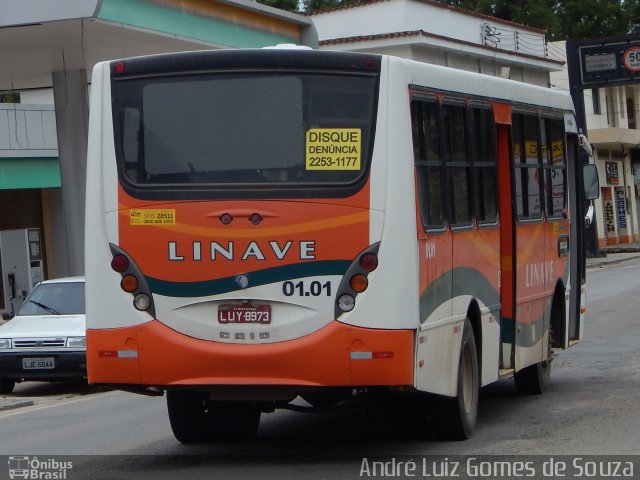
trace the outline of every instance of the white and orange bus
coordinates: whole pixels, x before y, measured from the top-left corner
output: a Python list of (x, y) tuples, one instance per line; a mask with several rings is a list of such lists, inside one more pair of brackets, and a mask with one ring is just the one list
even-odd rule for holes
[(86, 231), (87, 355), (90, 382), (139, 393), (166, 395), (172, 430), (182, 443), (255, 436), (262, 413), (279, 408), (305, 408), (299, 396), (313, 408), (370, 397), (392, 400), (409, 430), (422, 435), (430, 421), (445, 437), (468, 438), (476, 423), (479, 387), (512, 375), (519, 391), (542, 393), (548, 380), (552, 347), (565, 348), (582, 336), (584, 273), (581, 235), (585, 204), (578, 136), (570, 97), (563, 93), (508, 80), (385, 56), (297, 49), (192, 52), (135, 58), (97, 64), (93, 73), (89, 140)]

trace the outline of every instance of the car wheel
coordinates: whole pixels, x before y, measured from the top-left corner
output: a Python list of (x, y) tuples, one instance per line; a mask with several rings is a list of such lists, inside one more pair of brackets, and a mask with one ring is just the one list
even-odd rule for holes
[(4, 378), (0, 379), (0, 394), (8, 394), (12, 392), (15, 386), (15, 381), (9, 379)]

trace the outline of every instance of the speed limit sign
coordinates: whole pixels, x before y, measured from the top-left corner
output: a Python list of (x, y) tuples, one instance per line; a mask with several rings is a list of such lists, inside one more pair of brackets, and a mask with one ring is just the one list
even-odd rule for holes
[(633, 72), (637, 72), (640, 71), (640, 47), (631, 47), (624, 51), (623, 58), (623, 62), (626, 69)]

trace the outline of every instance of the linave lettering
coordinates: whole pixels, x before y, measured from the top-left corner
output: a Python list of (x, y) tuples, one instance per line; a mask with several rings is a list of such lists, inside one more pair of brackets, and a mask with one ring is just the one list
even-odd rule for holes
[(211, 242), (192, 241), (191, 244), (173, 241), (168, 241), (168, 260), (173, 261), (201, 261), (205, 259), (213, 261), (222, 260), (232, 261), (237, 260), (245, 261), (254, 259), (263, 261), (268, 259), (283, 260), (288, 257), (294, 257), (299, 260), (314, 260), (316, 256), (316, 248), (315, 241), (288, 241), (280, 242), (271, 240), (264, 244), (253, 241), (238, 243), (234, 241), (222, 242), (211, 241)]
[(534, 263), (525, 265), (525, 283), (526, 287), (531, 287), (541, 285), (553, 281), (554, 275), (554, 265), (553, 261), (546, 261), (544, 262)]

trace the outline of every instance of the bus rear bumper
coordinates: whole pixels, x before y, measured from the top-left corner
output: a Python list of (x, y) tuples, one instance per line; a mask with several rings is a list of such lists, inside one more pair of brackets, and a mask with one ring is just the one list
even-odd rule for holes
[(133, 327), (87, 331), (87, 358), (89, 382), (99, 384), (151, 386), (162, 388), (233, 386), (237, 387), (264, 386), (300, 387), (351, 386), (413, 386), (415, 332), (411, 330), (387, 330), (358, 328), (335, 321), (310, 335), (297, 339), (278, 343), (251, 345), (232, 344), (196, 339), (175, 331), (156, 320)]

